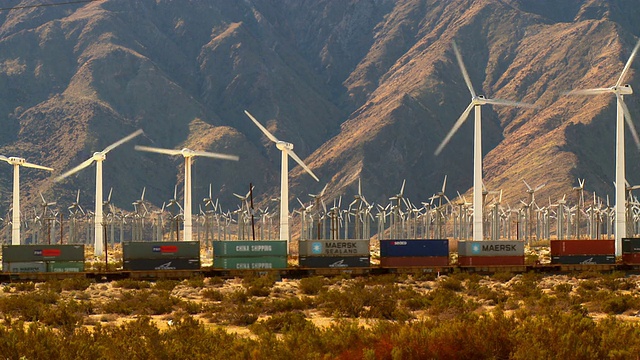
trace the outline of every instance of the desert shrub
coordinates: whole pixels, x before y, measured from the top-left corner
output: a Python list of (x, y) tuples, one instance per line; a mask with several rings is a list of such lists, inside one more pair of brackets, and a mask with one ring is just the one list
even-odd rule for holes
[(503, 304), (508, 300), (508, 295), (504, 291), (500, 290), (496, 290), (492, 289), (484, 285), (482, 285), (477, 288), (477, 295), (476, 295), (479, 299), (488, 301), (494, 305)]
[(333, 289), (319, 294), (317, 300), (318, 308), (326, 315), (330, 316), (347, 317), (367, 317), (383, 319), (406, 320), (411, 317), (408, 311), (398, 306), (397, 298), (399, 291), (397, 285), (371, 286), (365, 286), (364, 281), (355, 281), (349, 283), (341, 289)]
[(206, 283), (208, 286), (212, 286), (216, 287), (224, 285), (225, 281), (223, 278), (219, 277), (215, 276), (217, 277), (213, 277), (207, 278)]
[(169, 291), (147, 290), (124, 291), (118, 298), (110, 300), (102, 305), (102, 310), (107, 313), (113, 313), (125, 315), (157, 315), (166, 314), (172, 312), (174, 307), (179, 304), (182, 300), (170, 295)]
[(502, 283), (505, 283), (511, 280), (514, 276), (514, 274), (510, 272), (497, 272), (492, 275), (492, 279), (493, 279)]
[(153, 288), (157, 290), (173, 291), (173, 290), (179, 283), (179, 281), (175, 280), (164, 279), (160, 280), (157, 280), (154, 285)]
[(292, 298), (278, 299), (272, 299), (265, 304), (264, 311), (268, 314), (284, 312), (297, 311), (305, 310), (311, 308), (312, 304), (311, 299), (307, 298), (301, 299), (297, 297), (290, 297)]
[(224, 295), (220, 290), (214, 289), (203, 289), (201, 292), (201, 297), (202, 295), (203, 299), (214, 301), (221, 301), (224, 299)]
[(411, 278), (416, 281), (435, 281), (438, 275), (437, 273), (431, 272), (426, 272), (417, 270), (412, 274)]
[(51, 306), (41, 313), (39, 321), (43, 324), (59, 328), (63, 328), (67, 331), (72, 331), (78, 326), (82, 325), (85, 317), (93, 313), (93, 307), (90, 301), (80, 301), (70, 300), (58, 302), (55, 306)]
[(176, 305), (177, 308), (182, 310), (188, 314), (192, 315), (195, 314), (202, 312), (203, 306), (200, 304), (196, 302), (192, 301), (183, 301), (185, 300), (178, 302)]
[(299, 283), (299, 288), (302, 293), (308, 295), (316, 295), (326, 288), (326, 281), (324, 277), (318, 276), (302, 278)]
[(472, 301), (467, 301), (459, 294), (449, 289), (437, 288), (427, 294), (426, 298), (427, 300), (427, 310), (434, 315), (458, 315), (474, 310), (478, 305)]
[(12, 286), (16, 291), (34, 291), (36, 287), (35, 288), (35, 283), (31, 282), (16, 282), (18, 283), (13, 283)]
[(113, 283), (113, 287), (132, 290), (134, 289), (137, 290), (143, 289), (147, 289), (151, 287), (151, 284), (147, 281), (142, 281), (131, 279), (121, 279), (123, 280), (118, 280)]
[(61, 290), (68, 291), (76, 290), (79, 291), (83, 291), (90, 287), (92, 283), (92, 280), (82, 277), (72, 277), (63, 279), (60, 283)]
[(254, 333), (263, 334), (272, 332), (279, 333), (286, 333), (292, 331), (305, 331), (307, 328), (315, 326), (311, 322), (307, 320), (303, 313), (298, 311), (288, 312), (274, 315), (266, 320), (262, 320), (252, 325), (251, 329)]
[(200, 276), (194, 276), (184, 281), (186, 286), (188, 287), (195, 288), (204, 288), (205, 286), (205, 282), (204, 277)]
[(244, 289), (238, 289), (227, 293), (226, 298), (230, 303), (237, 304), (243, 304), (248, 302), (249, 296), (246, 290)]
[(610, 314), (621, 314), (628, 310), (634, 309), (635, 310), (640, 310), (640, 298), (629, 294), (616, 294), (605, 290), (601, 290), (593, 298), (591, 305), (596, 311), (601, 311)]
[(51, 291), (32, 291), (34, 292), (23, 293), (0, 298), (0, 313), (16, 316), (26, 321), (37, 321), (41, 318), (43, 313), (47, 311), (47, 308), (56, 303), (59, 299), (59, 294)]
[(635, 288), (635, 284), (630, 280), (626, 278), (624, 273), (620, 272), (614, 272), (610, 274), (606, 274), (602, 275), (597, 284), (612, 291), (621, 290), (629, 290)]
[(576, 274), (573, 276), (579, 279), (597, 279), (601, 277), (602, 275), (601, 273), (593, 270), (586, 270), (588, 271), (583, 271)]
[(272, 288), (275, 282), (275, 277), (267, 275), (261, 276), (249, 276), (244, 278), (242, 284), (246, 289), (249, 296), (269, 296)]
[(562, 283), (554, 286), (554, 291), (559, 294), (569, 294), (572, 290), (572, 285), (568, 283)]
[(464, 288), (462, 284), (462, 281), (457, 277), (445, 277), (439, 281), (438, 284), (438, 288), (446, 289), (449, 290), (457, 292), (462, 291)]
[(542, 295), (542, 291), (538, 285), (539, 275), (532, 273), (527, 273), (522, 275), (519, 279), (511, 284), (510, 289), (514, 295), (521, 299), (526, 298), (540, 298)]

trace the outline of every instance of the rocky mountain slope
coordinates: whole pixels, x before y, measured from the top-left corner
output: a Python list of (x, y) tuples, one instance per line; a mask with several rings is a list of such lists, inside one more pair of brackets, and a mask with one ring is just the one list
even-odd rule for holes
[[(322, 181), (318, 184), (299, 167), (291, 168), (291, 200), (307, 198), (328, 183), (327, 199), (355, 194), (359, 176), (368, 200), (386, 203), (406, 179), (406, 195), (415, 202), (425, 201), (441, 187), (443, 176), (448, 175), (447, 195), (468, 191), (472, 184), (472, 120), (465, 123), (439, 157), (433, 152), (471, 100), (450, 44), (457, 41), (476, 91), (487, 96), (535, 103), (539, 110), (484, 106), (482, 110), (485, 183), (488, 189), (503, 189), (505, 203), (525, 198), (523, 178), (531, 185), (548, 183), (536, 198), (569, 196), (577, 177), (586, 178), (586, 189), (613, 196), (615, 124), (615, 102), (612, 96), (564, 97), (565, 90), (613, 85), (639, 36), (638, 7), (625, 1), (583, 0), (556, 1), (494, 0), (368, 0), (364, 1), (306, 0), (188, 1), (106, 0), (81, 4), (0, 11), (0, 155), (25, 157), (29, 161), (55, 168), (54, 176), (76, 165), (114, 141), (141, 127), (146, 134), (134, 142), (150, 146), (214, 151), (240, 155), (240, 163), (198, 158), (194, 165), (194, 203), (206, 196), (210, 182), (226, 208), (236, 207), (232, 192), (245, 193), (253, 182), (256, 198), (263, 206), (279, 192), (280, 153), (242, 113), (246, 108), (280, 139), (289, 141)], [(110, 152), (104, 164), (105, 193), (113, 186), (115, 204), (128, 210), (146, 186), (146, 199), (158, 206), (172, 197), (174, 185), (182, 180), (183, 160), (134, 151), (131, 143)], [(92, 207), (95, 172), (91, 167), (57, 185), (49, 174), (25, 168), (21, 173), (23, 204), (36, 205), (39, 192), (67, 207), (79, 187), (85, 207)], [(0, 213), (5, 214), (11, 205), (12, 167), (0, 164)], [(629, 183), (639, 183), (640, 155), (627, 135), (627, 169)], [(625, 99), (638, 125), (640, 117), (637, 95)], [(626, 81), (640, 89), (635, 63)], [(38, 4), (38, 0), (23, 0), (12, 5)]]

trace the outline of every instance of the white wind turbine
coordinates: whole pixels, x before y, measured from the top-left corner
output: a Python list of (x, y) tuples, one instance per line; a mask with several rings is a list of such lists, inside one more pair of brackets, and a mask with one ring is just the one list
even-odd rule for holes
[(94, 227), (94, 256), (102, 256), (104, 249), (103, 214), (103, 203), (102, 164), (105, 159), (108, 152), (138, 136), (143, 133), (143, 129), (138, 129), (138, 130), (108, 146), (103, 150), (99, 152), (95, 152), (91, 157), (79, 165), (57, 177), (54, 181), (58, 182), (78, 172), (83, 169), (89, 167), (94, 161), (96, 164), (95, 206)]
[(616, 137), (616, 184), (622, 184), (615, 187), (615, 249), (617, 257), (622, 254), (622, 238), (626, 237), (625, 195), (625, 154), (624, 121), (626, 120), (634, 140), (640, 150), (640, 140), (631, 119), (630, 113), (623, 99), (624, 95), (630, 95), (634, 92), (629, 84), (622, 84), (640, 47), (640, 39), (634, 48), (617, 81), (614, 86), (606, 88), (597, 88), (581, 90), (575, 90), (568, 92), (568, 95), (596, 95), (608, 93), (615, 95), (617, 100)]
[(192, 221), (191, 176), (191, 166), (193, 162), (193, 156), (206, 157), (226, 160), (239, 161), (239, 156), (201, 151), (196, 151), (186, 148), (180, 150), (174, 149), (166, 149), (136, 145), (135, 150), (142, 151), (151, 152), (174, 156), (181, 155), (184, 157), (185, 163), (185, 174), (184, 197), (184, 229), (183, 240), (188, 241), (192, 241)]
[(483, 240), (483, 209), (482, 194), (483, 190), (482, 181), (482, 157), (481, 134), (481, 106), (486, 104), (508, 106), (532, 108), (536, 106), (530, 104), (500, 99), (490, 99), (486, 98), (482, 95), (477, 95), (474, 90), (470, 79), (455, 41), (453, 43), (453, 49), (466, 84), (471, 94), (471, 102), (456, 122), (445, 138), (435, 151), (436, 157), (440, 153), (467, 118), (473, 108), (475, 110), (474, 133), (474, 176), (473, 187), (474, 191), (473, 204), (473, 240)]
[(308, 173), (317, 181), (319, 182), (318, 178), (311, 170), (293, 151), (293, 144), (284, 141), (280, 141), (252, 116), (249, 112), (245, 110), (245, 113), (265, 135), (270, 140), (275, 143), (277, 149), (281, 151), (281, 184), (280, 207), (280, 240), (287, 240), (287, 250), (289, 247), (290, 238), (289, 231), (289, 196), (288, 192), (289, 188), (288, 183), (288, 156), (290, 156)]
[(20, 232), (20, 207), (19, 184), (19, 167), (21, 166), (50, 171), (54, 170), (51, 168), (26, 162), (25, 158), (13, 157), (6, 157), (0, 154), (0, 160), (5, 161), (14, 167), (13, 189), (12, 220), (12, 245), (21, 245)]

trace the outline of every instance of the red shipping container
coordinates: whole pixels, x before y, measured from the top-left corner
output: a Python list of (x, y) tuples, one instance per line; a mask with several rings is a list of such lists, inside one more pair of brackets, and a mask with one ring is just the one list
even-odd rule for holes
[(571, 255), (615, 255), (615, 240), (550, 240), (550, 256), (558, 255), (556, 256)]
[(486, 256), (462, 256), (458, 258), (458, 266), (490, 266), (513, 265), (525, 265), (525, 260), (524, 256), (492, 256), (494, 257)]
[(419, 257), (380, 257), (380, 266), (385, 267), (409, 267), (428, 266), (426, 267), (435, 266), (449, 266), (449, 260), (448, 256), (439, 256)]
[(622, 260), (624, 264), (635, 265), (640, 265), (640, 253), (634, 253), (630, 254), (623, 254), (622, 256)]

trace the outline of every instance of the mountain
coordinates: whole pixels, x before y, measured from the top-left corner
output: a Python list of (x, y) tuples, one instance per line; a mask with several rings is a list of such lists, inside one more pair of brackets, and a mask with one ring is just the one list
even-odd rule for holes
[[(322, 180), (318, 184), (298, 166), (290, 170), (291, 200), (306, 200), (328, 183), (327, 199), (355, 194), (359, 177), (368, 200), (385, 204), (406, 178), (405, 194), (414, 202), (427, 201), (448, 175), (447, 195), (452, 198), (457, 190), (471, 196), (473, 122), (468, 120), (438, 157), (433, 152), (468, 104), (470, 98), (450, 44), (456, 39), (476, 91), (491, 97), (535, 103), (540, 109), (483, 106), (484, 179), (487, 189), (503, 189), (505, 203), (526, 198), (524, 179), (531, 185), (548, 184), (535, 196), (554, 201), (566, 193), (570, 196), (577, 177), (586, 178), (586, 190), (612, 196), (615, 160), (615, 102), (612, 96), (568, 97), (563, 93), (573, 88), (613, 86), (640, 34), (639, 8), (628, 2), (612, 0), (527, 1), (523, 0), (349, 0), (258, 0), (232, 1), (108, 0), (43, 7), (25, 7), (41, 3), (34, 0), (12, 1), (2, 6), (18, 8), (0, 13), (0, 153), (55, 168), (54, 175), (64, 172), (133, 130), (143, 128), (145, 135), (109, 153), (104, 165), (105, 192), (114, 187), (114, 204), (127, 210), (146, 186), (146, 199), (159, 206), (173, 196), (173, 186), (182, 180), (183, 159), (133, 151), (133, 143), (169, 148), (188, 148), (240, 155), (240, 163), (198, 158), (194, 165), (194, 204), (207, 195), (209, 182), (226, 209), (238, 206), (232, 192), (244, 194), (252, 183), (261, 206), (279, 194), (280, 154), (242, 112), (248, 110), (280, 139), (293, 143), (296, 151)], [(94, 172), (91, 167), (57, 185), (49, 174), (27, 168), (21, 171), (23, 211), (37, 204), (40, 191), (63, 207), (71, 202), (78, 187), (85, 207), (93, 207)], [(0, 163), (0, 214), (6, 214), (11, 204), (12, 168)], [(640, 155), (627, 135), (627, 171), (629, 183), (640, 183)], [(640, 105), (633, 94), (625, 100), (638, 124)], [(635, 64), (626, 81), (640, 89)]]

